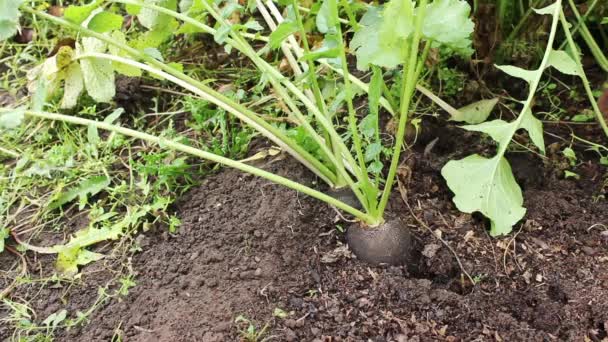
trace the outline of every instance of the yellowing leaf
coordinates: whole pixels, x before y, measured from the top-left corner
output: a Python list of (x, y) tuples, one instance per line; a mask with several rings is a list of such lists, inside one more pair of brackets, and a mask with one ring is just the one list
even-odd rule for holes
[(78, 63), (73, 63), (66, 69), (66, 76), (64, 86), (64, 92), (63, 97), (61, 101), (60, 108), (73, 108), (77, 103), (78, 99), (84, 88), (84, 83), (82, 74), (80, 66)]
[[(89, 95), (97, 102), (110, 102), (115, 94), (115, 84), (114, 71), (110, 61), (96, 58), (84, 58), (80, 60), (80, 64), (86, 90)], [(86, 37), (82, 39), (82, 45), (77, 44), (78, 50), (84, 53), (97, 52), (105, 52), (106, 48), (106, 44), (98, 39), (89, 37)]]

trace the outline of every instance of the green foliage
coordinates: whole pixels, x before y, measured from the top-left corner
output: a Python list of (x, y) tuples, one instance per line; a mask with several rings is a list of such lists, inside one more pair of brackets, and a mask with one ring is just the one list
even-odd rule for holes
[(461, 160), (448, 162), (442, 170), (442, 174), (446, 180), (451, 190), (455, 193), (454, 202), (460, 210), (468, 213), (479, 211), (491, 220), (491, 234), (495, 236), (510, 233), (512, 226), (524, 216), (523, 199), (521, 191), (512, 174), (510, 166), (504, 156), (515, 133), (520, 129), (525, 129), (533, 142), (541, 152), (545, 151), (542, 122), (533, 116), (531, 108), (536, 92), (545, 69), (552, 67), (565, 74), (583, 76), (580, 65), (566, 52), (552, 49), (553, 41), (558, 25), (558, 18), (562, 9), (558, 2), (547, 7), (536, 11), (537, 13), (551, 16), (553, 20), (551, 34), (541, 66), (535, 70), (527, 70), (513, 66), (496, 66), (501, 70), (513, 77), (519, 78), (527, 82), (530, 88), (528, 98), (522, 102), (523, 108), (517, 119), (511, 123), (501, 120), (496, 120), (475, 125), (463, 126), (467, 130), (481, 132), (489, 135), (498, 145), (498, 152), (493, 158), (486, 158), (476, 155), (470, 156)]
[[(357, 60), (357, 67), (361, 70), (366, 70), (369, 64), (390, 68), (394, 68), (403, 63), (407, 52), (407, 42), (414, 30), (414, 19), (420, 10), (419, 8), (414, 8), (414, 2), (410, 0), (391, 0), (383, 8), (371, 6), (359, 23), (361, 29), (356, 33), (351, 42), (351, 49), (356, 50)], [(466, 1), (458, 0), (437, 0), (428, 5), (422, 25), (422, 34), (424, 39), (436, 46), (445, 46), (465, 56), (470, 56), (473, 51), (471, 47), (471, 35), (475, 26), (469, 17), (470, 7)]]
[(14, 35), (18, 31), (19, 25), (19, 20), (20, 16), (19, 7), (23, 2), (23, 0), (0, 0), (0, 41), (6, 40)]

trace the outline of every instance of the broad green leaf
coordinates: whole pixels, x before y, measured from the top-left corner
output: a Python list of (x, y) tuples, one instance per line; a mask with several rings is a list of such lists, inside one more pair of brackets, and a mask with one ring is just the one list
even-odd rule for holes
[(441, 172), (451, 190), (455, 193), (454, 202), (459, 210), (466, 213), (480, 212), (491, 220), (491, 235), (495, 236), (507, 234), (511, 231), (513, 225), (523, 218), (527, 209), (523, 208), (523, 197), (520, 189), (513, 175), (508, 161), (504, 157), (499, 156), (489, 159), (476, 155), (472, 155), (461, 160), (451, 161), (446, 164)]
[(19, 126), (22, 122), (24, 118), (26, 109), (23, 106), (18, 108), (12, 109), (9, 111), (4, 112), (0, 112), (0, 130), (5, 129), (13, 129)]
[[(137, 16), (138, 20), (142, 25), (150, 30), (164, 29), (168, 27), (175, 20), (170, 16), (148, 8), (141, 8)], [(177, 0), (145, 0), (146, 2), (175, 11), (177, 10)]]
[(319, 32), (323, 33), (334, 32), (335, 28), (339, 23), (339, 20), (337, 10), (337, 0), (323, 0), (320, 8), (316, 18), (316, 25)]
[(511, 123), (498, 119), (491, 121), (475, 125), (470, 125), (462, 126), (461, 128), (471, 131), (481, 132), (487, 134), (500, 145), (507, 144), (510, 142), (511, 136), (510, 134), (512, 129), (516, 123), (512, 122)]
[[(89, 95), (97, 102), (110, 102), (115, 94), (115, 83), (114, 72), (111, 61), (97, 58), (85, 58), (80, 60), (80, 64), (86, 90)], [(106, 44), (98, 39), (85, 36), (82, 40), (82, 46), (76, 44), (84, 53), (105, 52), (106, 48)]]
[(487, 99), (478, 101), (458, 109), (458, 115), (452, 116), (450, 120), (460, 122), (465, 122), (469, 124), (478, 124), (484, 122), (489, 116), (499, 100), (497, 97), (493, 99)]
[(389, 35), (385, 37), (382, 36), (383, 17), (381, 7), (370, 6), (360, 22), (360, 28), (355, 34), (350, 44), (350, 48), (355, 51), (357, 59), (357, 68), (363, 71), (367, 70), (370, 64), (388, 68), (394, 68), (404, 62), (405, 54), (404, 45), (398, 47), (400, 39), (395, 36)]
[(284, 21), (270, 34), (269, 39), (269, 44), (271, 48), (276, 49), (280, 47), (283, 41), (293, 34), (298, 31), (298, 27), (297, 23), (289, 21)]
[(123, 17), (119, 15), (107, 11), (103, 11), (94, 15), (91, 19), (88, 24), (88, 28), (99, 33), (103, 33), (115, 30), (120, 30), (122, 26), (123, 22)]
[[(112, 65), (115, 71), (126, 76), (131, 77), (141, 77), (142, 73), (141, 69), (132, 66), (117, 62), (112, 61)], [(117, 56), (126, 57), (130, 57), (124, 50), (117, 47), (113, 45), (108, 45), (108, 51), (112, 54)], [(111, 35), (112, 39), (119, 43), (125, 44), (126, 46), (127, 43), (125, 35), (120, 31), (114, 31)]]
[(601, 22), (601, 26), (602, 25), (608, 24), (608, 17), (604, 17)]
[(65, 19), (79, 25), (83, 23), (91, 14), (98, 6), (94, 0), (90, 4), (79, 6), (71, 5), (67, 7), (64, 11), (63, 15), (64, 19)]
[(19, 7), (23, 2), (23, 0), (0, 0), (0, 41), (6, 40), (14, 35), (18, 31), (20, 14)]
[(423, 24), (423, 35), (427, 40), (431, 40), (438, 45), (446, 46), (458, 53), (469, 57), (473, 53), (471, 36), (474, 30), (474, 24), (470, 17), (471, 8), (467, 2), (463, 0), (436, 0), (427, 6)]
[(314, 50), (307, 54), (304, 54), (300, 59), (305, 61), (308, 60), (316, 60), (325, 58), (330, 59), (337, 59), (334, 61), (329, 61), (333, 64), (339, 64), (339, 59), (337, 58), (339, 55), (341, 50), (340, 46), (341, 42), (339, 41), (337, 36), (333, 34), (327, 34), (321, 45), (318, 49)]
[(519, 78), (524, 80), (530, 84), (535, 78), (539, 71), (537, 70), (527, 70), (517, 67), (509, 65), (495, 65), (498, 69), (504, 72), (513, 77)]
[(539, 148), (542, 153), (545, 153), (545, 146), (543, 134), (543, 125), (541, 121), (534, 116), (529, 109), (527, 112), (520, 114), (524, 116), (521, 123), (520, 127), (526, 129), (533, 143)]
[(575, 76), (580, 76), (579, 68), (577, 64), (567, 52), (559, 50), (552, 50), (549, 56), (548, 66), (552, 66), (562, 73)]
[(381, 30), (381, 39), (395, 43), (394, 38), (406, 39), (412, 34), (414, 27), (413, 28), (414, 20), (414, 4), (412, 0), (390, 0), (385, 6), (383, 13), (383, 22)]
[(67, 191), (63, 193), (56, 199), (49, 204), (49, 209), (55, 209), (69, 202), (70, 202), (78, 197), (86, 199), (89, 196), (93, 196), (100, 192), (106, 188), (110, 185), (110, 179), (105, 176), (94, 176), (83, 181), (78, 186)]
[(61, 101), (60, 108), (71, 108), (75, 107), (80, 96), (84, 88), (84, 82), (80, 66), (78, 63), (71, 63), (66, 70), (66, 76), (64, 86), (64, 92), (63, 97)]
[(375, 160), (380, 154), (382, 150), (382, 146), (380, 142), (373, 142), (375, 143), (369, 144), (366, 148), (364, 158), (366, 162), (369, 162)]

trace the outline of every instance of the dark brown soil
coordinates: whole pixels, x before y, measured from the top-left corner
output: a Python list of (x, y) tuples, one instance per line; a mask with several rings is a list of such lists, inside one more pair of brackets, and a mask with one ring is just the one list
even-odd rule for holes
[[(608, 337), (608, 208), (605, 198), (606, 169), (587, 162), (575, 169), (582, 177), (580, 181), (561, 179), (559, 153), (550, 154), (545, 166), (531, 154), (514, 154), (508, 157), (524, 190), (528, 214), (512, 235), (502, 238), (490, 238), (482, 218), (459, 213), (450, 202), (450, 195), (438, 172), (443, 164), (466, 145), (478, 142), (478, 136), (453, 128), (445, 128), (433, 150), (408, 154), (399, 180), (406, 191), (408, 203), (417, 217), (449, 244), (477, 285), (473, 286), (449, 249), (416, 221), (396, 191), (389, 211), (407, 221), (419, 250), (416, 260), (407, 267), (371, 267), (355, 260), (343, 244), (344, 235), (336, 228), (349, 226), (334, 210), (312, 199), (257, 178), (229, 169), (207, 179), (202, 186), (189, 192), (176, 207), (183, 222), (178, 234), (173, 236), (159, 228), (136, 239), (144, 251), (134, 254), (132, 261), (137, 284), (126, 297), (101, 303), (86, 325), (59, 333), (58, 341), (109, 341), (114, 336), (122, 336), (122, 341), (238, 341), (245, 326), (234, 321), (240, 314), (260, 328), (268, 324), (265, 336), (277, 341), (438, 341), (600, 341)], [(70, 315), (95, 303), (98, 288), (111, 276), (106, 268), (92, 273), (87, 266), (82, 285), (66, 288), (45, 287), (33, 304), (42, 319), (66, 305)], [(311, 185), (314, 179), (295, 162), (283, 159), (263, 167)], [(273, 316), (276, 309), (284, 310), (286, 317)], [(0, 337), (5, 338), (9, 330), (0, 328)]]

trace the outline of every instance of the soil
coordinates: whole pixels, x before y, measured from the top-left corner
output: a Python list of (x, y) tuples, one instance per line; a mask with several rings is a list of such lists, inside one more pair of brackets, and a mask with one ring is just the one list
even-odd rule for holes
[[(417, 220), (396, 190), (388, 211), (408, 223), (418, 252), (409, 266), (370, 266), (359, 261), (345, 248), (343, 229), (350, 225), (335, 210), (315, 200), (264, 180), (232, 170), (223, 170), (186, 194), (175, 207), (183, 225), (174, 236), (161, 227), (141, 234), (136, 240), (142, 250), (131, 256), (136, 285), (127, 296), (101, 302), (84, 326), (57, 332), (57, 341), (110, 341), (113, 336), (122, 336), (122, 341), (241, 341), (246, 324), (234, 322), (239, 315), (251, 321), (259, 332), (267, 325), (264, 337), (274, 341), (599, 341), (608, 337), (608, 206), (602, 195), (606, 194), (606, 169), (587, 161), (574, 170), (582, 177), (579, 181), (562, 179), (563, 156), (550, 150), (545, 163), (531, 153), (513, 153), (508, 157), (524, 192), (527, 216), (509, 237), (490, 238), (483, 218), (458, 212), (450, 201), (451, 195), (438, 171), (448, 159), (461, 157), (465, 146), (478, 145), (479, 136), (450, 126), (442, 127), (432, 148), (426, 148), (423, 135), (418, 148), (406, 154), (399, 174), (406, 201)], [(91, 306), (98, 299), (98, 290), (113, 274), (96, 262), (84, 268), (77, 286), (56, 288), (46, 285), (30, 303), (42, 319), (64, 307), (72, 315)], [(315, 187), (316, 179), (307, 171), (287, 157), (261, 165), (267, 169)], [(30, 266), (49, 270), (43, 259)], [(0, 327), (0, 339), (8, 338), (9, 329)], [(463, 273), (465, 269), (476, 284)]]

